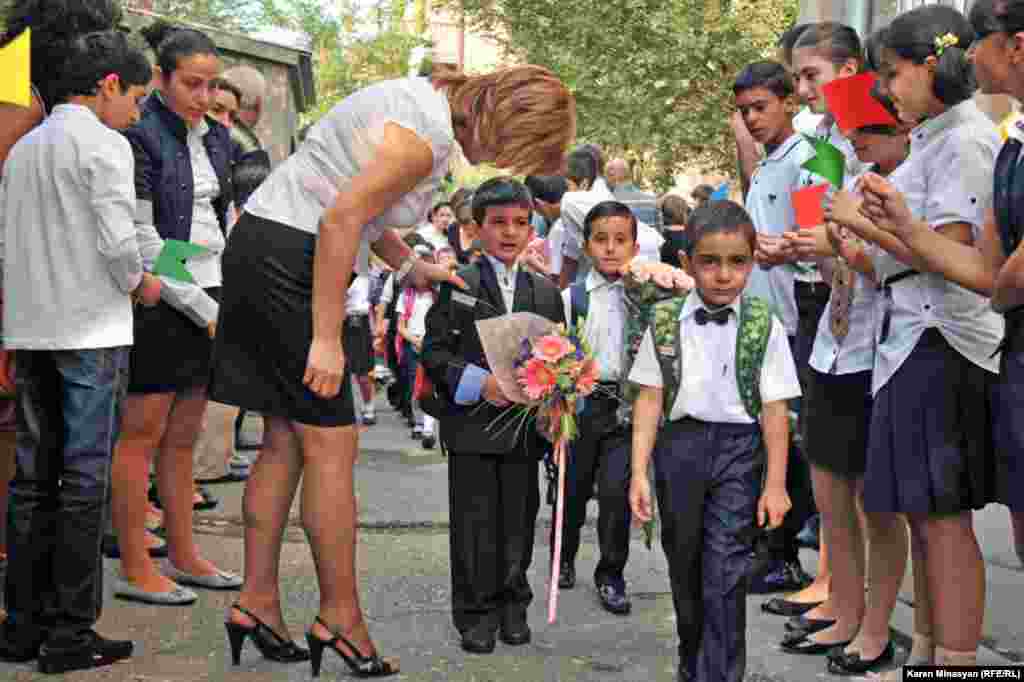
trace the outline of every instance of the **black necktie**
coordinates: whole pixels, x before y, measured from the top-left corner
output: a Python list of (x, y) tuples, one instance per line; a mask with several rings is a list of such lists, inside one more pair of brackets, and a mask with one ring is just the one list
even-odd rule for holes
[(731, 308), (725, 307), (713, 312), (708, 311), (704, 308), (699, 308), (695, 313), (695, 320), (698, 325), (702, 326), (706, 325), (709, 321), (719, 325), (725, 325), (728, 321)]

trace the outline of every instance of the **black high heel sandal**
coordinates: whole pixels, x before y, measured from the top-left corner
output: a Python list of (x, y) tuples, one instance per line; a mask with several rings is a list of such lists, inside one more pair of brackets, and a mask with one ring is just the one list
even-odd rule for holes
[[(376, 653), (369, 656), (363, 655), (355, 645), (342, 635), (336, 632), (318, 616), (314, 619), (334, 636), (331, 640), (321, 640), (310, 631), (306, 633), (312, 667), (312, 677), (319, 677), (324, 648), (329, 648), (339, 655), (357, 677), (382, 677), (396, 674), (400, 671), (388, 661), (383, 659)], [(352, 653), (351, 657), (337, 646), (339, 642), (345, 645)]]
[(248, 610), (236, 603), (231, 607), (256, 622), (254, 626), (248, 627), (228, 620), (224, 623), (230, 646), (233, 666), (239, 665), (243, 645), (246, 637), (251, 638), (255, 646), (266, 659), (277, 662), (290, 663), (306, 661), (310, 658), (310, 652), (296, 645), (295, 641), (286, 641), (271, 628), (264, 623), (256, 616)]

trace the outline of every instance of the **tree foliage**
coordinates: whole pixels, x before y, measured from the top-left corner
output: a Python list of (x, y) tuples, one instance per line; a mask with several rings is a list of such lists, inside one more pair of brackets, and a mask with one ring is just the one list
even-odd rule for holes
[(709, 0), (617, 0), (611, 3), (588, 0), (447, 0), (455, 8), (464, 11), (470, 26), (495, 38), (504, 46), (511, 58), (543, 65), (557, 73), (572, 89), (577, 97), (579, 137), (637, 160), (644, 176), (661, 188), (671, 185), (674, 173), (684, 165), (716, 170), (732, 169), (735, 159), (727, 122), (733, 109), (731, 83), (736, 73), (745, 64), (772, 54), (777, 35), (796, 19), (797, 0), (753, 0), (732, 2)]
[(253, 20), (260, 16), (260, 0), (152, 0), (148, 2), (135, 2), (134, 5), (143, 7), (163, 16), (202, 25), (235, 31), (246, 31)]

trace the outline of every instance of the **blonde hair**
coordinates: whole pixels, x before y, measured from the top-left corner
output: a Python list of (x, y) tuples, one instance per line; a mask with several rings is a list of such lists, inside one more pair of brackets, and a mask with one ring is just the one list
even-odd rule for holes
[(435, 83), (447, 89), (455, 125), (472, 125), (481, 143), (496, 153), (496, 165), (526, 174), (556, 174), (562, 167), (566, 150), (576, 135), (576, 113), (575, 98), (565, 85), (549, 70), (532, 64), (501, 69), (485, 75), (468, 76), (457, 71), (435, 69), (432, 78)]

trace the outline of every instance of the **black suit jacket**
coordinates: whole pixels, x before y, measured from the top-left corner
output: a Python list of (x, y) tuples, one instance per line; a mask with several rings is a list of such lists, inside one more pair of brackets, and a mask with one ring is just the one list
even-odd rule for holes
[[(500, 429), (511, 415), (503, 416), (496, 427), (492, 424), (507, 408), (496, 408), (482, 400), (470, 406), (455, 405), (456, 390), (468, 363), (489, 370), (475, 325), (476, 321), (501, 316), (507, 313), (494, 270), (487, 258), (480, 258), (477, 263), (461, 269), (459, 274), (470, 288), (452, 301), (453, 286), (446, 284), (442, 286), (438, 301), (431, 308), (426, 319), (426, 333), (422, 348), (421, 362), (438, 392), (447, 404), (440, 418), (442, 436), (448, 449), (454, 452), (489, 454), (505, 454), (521, 448), (539, 456), (549, 448), (532, 424), (522, 429), (519, 437), (513, 437), (516, 428)], [(532, 312), (558, 323), (564, 323), (564, 309), (560, 292), (551, 282), (520, 268), (512, 312)], [(476, 301), (471, 310), (464, 302), (468, 296)]]

